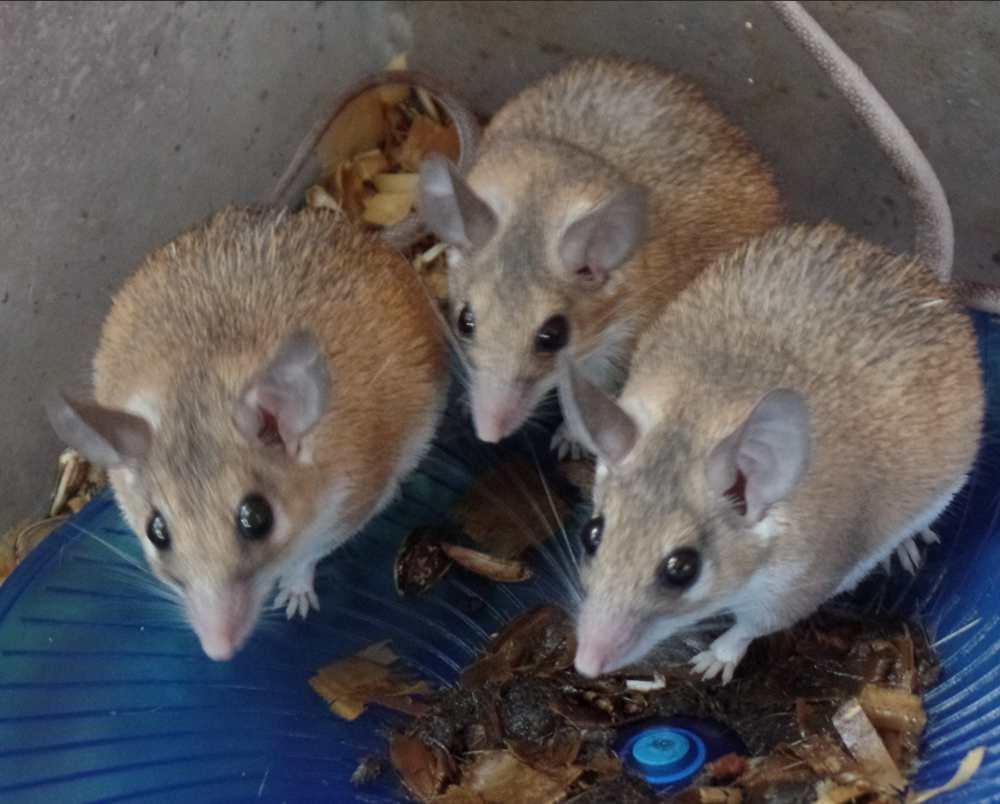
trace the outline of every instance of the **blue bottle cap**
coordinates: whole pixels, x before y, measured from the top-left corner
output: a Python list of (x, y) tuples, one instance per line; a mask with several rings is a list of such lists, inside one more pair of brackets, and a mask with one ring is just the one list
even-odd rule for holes
[(659, 726), (644, 730), (628, 740), (621, 753), (625, 763), (638, 771), (652, 784), (666, 784), (689, 777), (699, 770), (705, 762), (707, 752), (704, 741), (697, 735), (688, 730), (674, 727)]

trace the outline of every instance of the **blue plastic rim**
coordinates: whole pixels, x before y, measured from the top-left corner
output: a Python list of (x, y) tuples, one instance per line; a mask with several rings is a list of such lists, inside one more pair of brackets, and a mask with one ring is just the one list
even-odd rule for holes
[[(102, 496), (45, 541), (0, 588), (0, 800), (7, 804), (234, 804), (387, 803), (404, 801), (391, 777), (359, 789), (348, 782), (361, 755), (384, 748), (383, 726), (395, 716), (373, 709), (350, 724), (333, 716), (307, 682), (322, 664), (387, 638), (420, 676), (449, 684), (496, 630), (521, 609), (542, 599), (563, 599), (569, 563), (565, 541), (546, 553), (544, 565), (528, 584), (504, 586), (453, 569), (433, 590), (413, 599), (401, 599), (393, 589), (391, 568), (398, 542), (415, 526), (436, 521), (496, 452), (453, 434), (468, 429), (464, 423), (447, 422), (441, 442), (405, 486), (401, 500), (319, 568), (316, 587), (323, 608), (303, 621), (270, 616), (232, 662), (208, 661), (176, 604), (146, 569), (138, 541), (124, 525), (110, 497)], [(983, 744), (988, 748), (982, 768), (966, 786), (936, 798), (938, 804), (1000, 802), (1000, 586), (994, 583), (1000, 556), (1000, 325), (985, 314), (976, 315), (989, 402), (981, 457), (970, 484), (936, 525), (943, 541), (930, 548), (925, 566), (913, 579), (897, 567), (887, 582), (877, 578), (853, 598), (857, 605), (905, 613), (918, 619), (936, 641), (943, 665), (942, 681), (924, 697), (929, 716), (916, 788), (926, 789), (946, 783), (968, 751)]]

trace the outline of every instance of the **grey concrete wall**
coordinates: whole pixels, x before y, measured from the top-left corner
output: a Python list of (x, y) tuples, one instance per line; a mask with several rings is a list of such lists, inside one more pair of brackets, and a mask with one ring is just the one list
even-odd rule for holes
[(113, 292), (149, 250), (229, 201), (261, 202), (319, 111), (334, 97), (340, 85), (384, 64), (388, 46), (367, 41), (385, 15), (382, 4), (342, 3), (7, 3), (0, 4), (0, 454), (0, 529), (27, 512), (42, 510), (52, 482), (59, 445), (41, 412), (39, 393), (51, 384), (82, 393), (90, 392), (90, 363)]
[[(39, 408), (39, 393), (50, 384), (81, 392), (89, 391), (89, 365), (113, 291), (147, 251), (226, 202), (261, 202), (307, 130), (342, 85), (382, 65), (399, 48), (410, 48), (411, 64), (443, 73), (464, 87), (478, 110), (491, 113), (512, 93), (572, 56), (612, 54), (645, 59), (688, 75), (744, 127), (775, 167), (793, 219), (833, 219), (874, 240), (905, 249), (911, 242), (910, 216), (900, 186), (873, 144), (822, 75), (762, 3), (542, 2), (228, 3), (0, 3), (0, 457), (0, 529), (20, 514), (43, 508), (59, 447)], [(857, 61), (900, 113), (938, 170), (956, 216), (958, 273), (989, 279), (1000, 274), (1000, 221), (996, 189), (1000, 166), (996, 132), (1000, 123), (1000, 3), (811, 2), (805, 5)]]

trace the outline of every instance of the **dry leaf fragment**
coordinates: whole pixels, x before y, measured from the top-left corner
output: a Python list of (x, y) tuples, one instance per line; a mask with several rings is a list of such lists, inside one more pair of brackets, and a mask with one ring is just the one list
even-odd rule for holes
[(389, 160), (381, 150), (376, 148), (356, 155), (350, 162), (354, 167), (360, 177), (364, 181), (373, 180), (382, 173), (390, 168)]
[(817, 784), (817, 797), (814, 804), (847, 804), (871, 792), (869, 788), (856, 785), (839, 785), (827, 779)]
[(380, 173), (372, 178), (373, 183), (379, 192), (388, 193), (407, 193), (416, 199), (419, 182), (419, 173)]
[(437, 108), (436, 104), (430, 94), (422, 87), (416, 87), (415, 90), (425, 113), (437, 124), (442, 124), (442, 120)]
[[(460, 154), (458, 130), (450, 120), (445, 125), (435, 101), (424, 89), (406, 84), (384, 84), (365, 92), (344, 106), (325, 132), (317, 148), (322, 168), (321, 182), (348, 216), (379, 226), (391, 226), (404, 220), (415, 208), (417, 201), (417, 173), (420, 163), (431, 152), (442, 153), (458, 163)], [(405, 69), (405, 55), (390, 61), (390, 69)]]
[(390, 226), (404, 219), (414, 209), (414, 195), (408, 192), (394, 193), (380, 192), (372, 196), (365, 198), (363, 202), (363, 212), (360, 217), (365, 222), (383, 226)]
[(345, 213), (352, 219), (360, 218), (364, 211), (365, 206), (366, 190), (362, 175), (351, 162), (345, 162), (338, 167), (334, 176), (333, 193), (334, 197), (340, 204)]
[(479, 794), (469, 790), (460, 785), (452, 785), (445, 790), (441, 795), (437, 796), (432, 800), (432, 804), (488, 804)]
[(429, 117), (418, 115), (413, 120), (404, 142), (391, 152), (392, 157), (406, 172), (418, 172), (420, 163), (431, 153), (440, 153), (455, 163), (459, 162), (460, 148), (458, 133), (454, 125), (442, 126)]
[(709, 777), (718, 784), (729, 784), (747, 770), (748, 766), (747, 758), (735, 753), (729, 753), (706, 765), (705, 770)]
[(371, 91), (363, 93), (346, 105), (333, 121), (318, 145), (317, 150), (323, 169), (322, 183), (327, 184), (327, 177), (334, 173), (341, 165), (349, 161), (357, 154), (379, 148), (380, 143), (384, 142), (389, 133), (387, 123), (383, 112), (384, 104), (377, 92)]
[(107, 474), (105, 470), (87, 461), (73, 449), (67, 449), (62, 452), (59, 458), (59, 479), (49, 516), (54, 517), (77, 512), (89, 501), (95, 492), (108, 483)]
[(555, 804), (566, 799), (567, 789), (582, 773), (583, 768), (571, 767), (556, 770), (549, 774), (537, 771), (519, 760), (507, 750), (491, 750), (478, 754), (473, 764), (467, 767), (463, 774), (461, 787), (479, 795), (486, 804)]
[(390, 741), (390, 759), (408, 790), (421, 802), (430, 802), (455, 775), (456, 769), (449, 753), (439, 746), (427, 744), (417, 737), (401, 734), (395, 734)]
[(436, 300), (446, 302), (449, 298), (449, 293), (446, 250), (448, 244), (438, 243), (414, 257), (414, 267), (420, 277)]
[(330, 210), (339, 214), (343, 214), (343, 209), (333, 196), (321, 185), (313, 185), (305, 192), (305, 202), (309, 209), (325, 209)]
[(0, 584), (4, 581), (34, 548), (56, 528), (59, 524), (65, 520), (67, 516), (59, 516), (37, 521), (29, 519), (22, 519), (17, 522), (6, 532), (0, 538)]
[(399, 658), (388, 646), (388, 640), (371, 645), (358, 653), (332, 663), (320, 669), (309, 682), (313, 689), (330, 704), (332, 711), (347, 720), (355, 720), (372, 702), (413, 716), (425, 712), (428, 706), (414, 697), (426, 695), (430, 690), (425, 682), (412, 682), (402, 677), (394, 667)]
[(892, 760), (884, 744), (865, 713), (859, 701), (855, 698), (850, 699), (839, 707), (833, 719), (833, 723), (845, 746), (861, 767), (866, 778), (879, 787), (891, 787), (901, 791), (906, 785), (905, 780)]
[(905, 690), (882, 687), (868, 683), (861, 691), (858, 700), (866, 715), (876, 729), (911, 733), (918, 735), (924, 730), (927, 718), (920, 697)]
[(532, 577), (532, 570), (523, 562), (513, 559), (503, 559), (478, 551), (448, 543), (442, 542), (441, 546), (446, 555), (453, 561), (469, 570), (501, 582), (522, 582)]

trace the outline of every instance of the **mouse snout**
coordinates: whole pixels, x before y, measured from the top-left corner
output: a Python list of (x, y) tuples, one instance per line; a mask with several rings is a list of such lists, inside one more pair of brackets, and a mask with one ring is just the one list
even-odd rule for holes
[(471, 396), (473, 418), (477, 436), (480, 440), (490, 443), (496, 443), (516, 431), (527, 418), (531, 411), (534, 400), (531, 386), (527, 383), (519, 381), (506, 382), (475, 378), (472, 385)]
[(202, 649), (208, 657), (216, 661), (230, 660), (241, 647), (256, 623), (259, 607), (255, 603), (251, 588), (247, 583), (235, 583), (220, 591), (204, 592), (192, 592), (187, 601), (188, 618), (201, 643)]
[(586, 677), (596, 677), (612, 671), (641, 658), (641, 652), (637, 649), (644, 630), (643, 619), (636, 615), (609, 616), (597, 613), (585, 604), (578, 621), (577, 632), (577, 650), (574, 663), (577, 671)]

